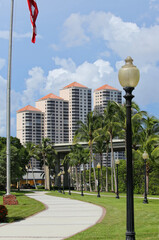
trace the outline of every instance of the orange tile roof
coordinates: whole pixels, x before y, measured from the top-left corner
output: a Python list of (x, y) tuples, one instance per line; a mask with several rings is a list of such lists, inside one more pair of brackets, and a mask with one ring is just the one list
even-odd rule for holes
[(87, 88), (87, 87), (83, 85), (76, 82), (74, 82), (64, 87), (63, 89), (67, 88), (76, 87), (83, 88)]
[(40, 112), (42, 111), (36, 108), (31, 106), (32, 105), (28, 105), (24, 107), (17, 111), (18, 112), (29, 111), (33, 111)]
[(51, 99), (49, 98), (54, 99), (64, 99), (60, 97), (55, 95), (52, 93), (49, 94), (39, 99), (38, 101), (46, 99)]
[(106, 89), (110, 90), (114, 90), (118, 91), (118, 89), (117, 89), (106, 84), (100, 87), (93, 91), (105, 90)]

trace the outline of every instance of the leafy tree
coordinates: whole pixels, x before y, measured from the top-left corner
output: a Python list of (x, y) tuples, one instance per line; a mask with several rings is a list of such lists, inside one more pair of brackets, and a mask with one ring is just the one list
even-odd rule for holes
[[(21, 145), (19, 139), (11, 137), (13, 138), (11, 139), (15, 141), (11, 141), (11, 153), (10, 157), (11, 167), (11, 182), (14, 183), (20, 180), (25, 173), (25, 165), (28, 164), (27, 156), (27, 152), (24, 147), (25, 146)], [(3, 147), (0, 152), (0, 185), (5, 186), (6, 180), (6, 146), (3, 144)], [(3, 138), (3, 143), (5, 143), (6, 142), (5, 140), (7, 139)], [(13, 145), (14, 143), (15, 145), (15, 146)]]

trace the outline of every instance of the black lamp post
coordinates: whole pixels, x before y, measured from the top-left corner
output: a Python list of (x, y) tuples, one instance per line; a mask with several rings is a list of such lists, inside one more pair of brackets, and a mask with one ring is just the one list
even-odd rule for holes
[(120, 160), (118, 159), (116, 159), (115, 164), (116, 162), (117, 170), (117, 187), (116, 198), (119, 199), (119, 195), (118, 186), (118, 167), (120, 163)]
[(65, 194), (64, 189), (64, 177), (65, 171), (62, 171), (63, 179), (63, 194)]
[(101, 167), (99, 163), (97, 164), (98, 174), (98, 192), (97, 197), (100, 197), (100, 183), (99, 172)]
[(126, 99), (126, 147), (127, 151), (126, 155), (127, 161), (127, 212), (126, 210), (127, 216), (127, 225), (126, 240), (135, 240), (134, 223), (134, 209), (133, 188), (133, 176), (132, 155), (132, 139), (131, 118), (131, 102), (133, 97), (132, 92), (137, 85), (139, 81), (140, 76), (139, 71), (133, 64), (133, 60), (131, 57), (127, 57), (125, 61), (126, 64), (122, 67), (120, 68), (118, 76), (119, 77), (119, 81), (126, 93), (127, 94), (123, 97)]
[(81, 196), (84, 196), (83, 191), (83, 171), (81, 169)]
[(147, 186), (146, 181), (146, 161), (149, 157), (148, 153), (145, 151), (144, 152), (142, 156), (144, 160), (144, 168), (145, 172), (144, 170), (145, 174), (145, 185), (144, 198), (143, 202), (144, 204), (148, 204), (147, 193), (147, 191), (146, 184)]
[(68, 179), (69, 191), (69, 195), (71, 195), (70, 186), (70, 173), (71, 171), (69, 167), (68, 172)]

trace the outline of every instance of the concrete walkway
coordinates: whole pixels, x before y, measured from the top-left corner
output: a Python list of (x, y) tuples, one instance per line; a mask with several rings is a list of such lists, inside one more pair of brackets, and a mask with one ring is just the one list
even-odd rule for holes
[(83, 202), (76, 200), (74, 200), (46, 195), (44, 192), (35, 192), (37, 193), (28, 194), (26, 195), (37, 200), (43, 203), (47, 206), (47, 209), (33, 216), (21, 221), (13, 223), (7, 224), (0, 224), (0, 239), (7, 240), (28, 240), (26, 239), (33, 240), (44, 240), (51, 239), (56, 240), (65, 239), (73, 235), (90, 227), (98, 222), (102, 217), (105, 213), (101, 207), (88, 203)]

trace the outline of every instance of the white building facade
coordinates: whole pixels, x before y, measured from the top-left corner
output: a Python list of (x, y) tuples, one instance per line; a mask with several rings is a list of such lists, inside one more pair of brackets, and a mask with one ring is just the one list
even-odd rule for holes
[[(40, 110), (36, 108), (29, 105), (17, 111), (17, 137), (23, 145), (29, 142), (37, 144), (40, 144), (42, 139), (44, 136), (44, 113)], [(32, 158), (31, 160), (31, 164), (33, 168), (39, 168), (40, 166), (39, 162)]]
[(66, 101), (62, 98), (51, 93), (47, 95), (36, 101), (36, 107), (41, 110), (44, 114), (44, 136), (45, 138), (49, 138), (53, 143), (66, 143), (69, 141), (68, 122), (68, 101)]
[(122, 103), (122, 92), (117, 89), (106, 84), (100, 87), (95, 90), (94, 91), (93, 100), (94, 98), (94, 111), (100, 113), (98, 114), (103, 114), (104, 112), (104, 110), (107, 106), (109, 101), (114, 101), (120, 104)]
[(79, 127), (77, 123), (79, 122), (77, 121), (83, 121), (81, 122), (86, 123), (87, 115), (90, 111), (91, 113), (92, 103), (91, 99), (92, 97), (92, 92), (90, 88), (88, 88), (85, 86), (76, 82), (74, 82), (66, 86), (62, 89), (60, 91), (60, 97), (61, 97), (69, 102), (69, 140), (70, 144), (72, 142), (75, 135), (75, 133), (78, 129)]

